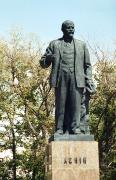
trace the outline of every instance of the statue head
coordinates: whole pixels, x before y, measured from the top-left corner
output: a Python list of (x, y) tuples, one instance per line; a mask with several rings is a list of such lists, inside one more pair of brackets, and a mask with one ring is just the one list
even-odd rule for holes
[(68, 20), (67, 20), (63, 22), (62, 25), (61, 29), (65, 37), (69, 38), (73, 38), (74, 32), (75, 31), (74, 24), (72, 21)]

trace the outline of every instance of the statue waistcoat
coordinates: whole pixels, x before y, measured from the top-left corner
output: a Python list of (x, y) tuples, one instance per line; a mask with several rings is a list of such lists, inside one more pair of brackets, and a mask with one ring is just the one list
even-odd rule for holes
[(64, 42), (63, 45), (63, 54), (62, 63), (62, 67), (69, 68), (74, 71), (74, 45), (73, 41), (70, 43)]

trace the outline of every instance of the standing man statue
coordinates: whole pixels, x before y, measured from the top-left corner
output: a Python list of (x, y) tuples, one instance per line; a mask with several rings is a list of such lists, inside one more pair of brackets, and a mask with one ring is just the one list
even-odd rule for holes
[(40, 66), (41, 64), (42, 68), (46, 68), (52, 65), (51, 69), (50, 82), (50, 86), (55, 88), (55, 133), (58, 134), (62, 134), (66, 133), (73, 134), (78, 134), (85, 133), (81, 128), (81, 122), (79, 121), (82, 121), (81, 112), (82, 101), (83, 93), (87, 86), (89, 86), (92, 81), (92, 69), (89, 56), (89, 53), (85, 43), (81, 41), (74, 38), (75, 27), (73, 22), (68, 20), (67, 20), (62, 23), (62, 25), (61, 29), (63, 33), (63, 37), (59, 39), (51, 41), (46, 51), (46, 52), (42, 57), (40, 61)]

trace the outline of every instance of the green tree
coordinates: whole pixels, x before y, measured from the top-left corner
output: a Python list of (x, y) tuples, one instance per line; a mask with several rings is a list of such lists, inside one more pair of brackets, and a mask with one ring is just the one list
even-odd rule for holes
[[(42, 179), (44, 175), (44, 164), (45, 148), (47, 141), (47, 137), (52, 130), (52, 123), (53, 125), (52, 117), (53, 107), (54, 109), (53, 93), (50, 89), (48, 83), (48, 78), (49, 70), (45, 73), (39, 66), (39, 61), (41, 54), (41, 46), (37, 38), (33, 35), (28, 39), (24, 38), (20, 32), (12, 32), (10, 42), (2, 40), (0, 43), (0, 74), (1, 72), (0, 81), (0, 113), (1, 121), (3, 121), (5, 131), (1, 133), (1, 137), (4, 139), (5, 145), (3, 149), (12, 149), (12, 159), (6, 162), (8, 172), (10, 169), (11, 175), (6, 179), (20, 179), (18, 171), (21, 169), (23, 172), (23, 176), (27, 179), (31, 178), (34, 180), (38, 178)], [(19, 154), (18, 147), (24, 147), (24, 153)], [(30, 173), (30, 177), (26, 177), (29, 173)], [(6, 172), (4, 168), (4, 174)]]
[(115, 165), (116, 167), (116, 161), (115, 156), (116, 158), (115, 139), (115, 135), (116, 118), (115, 120), (116, 114), (116, 101), (115, 99), (116, 95), (116, 91), (115, 87), (116, 81), (115, 77), (116, 75), (116, 65), (115, 61), (116, 59), (115, 52), (112, 58), (112, 59), (105, 55), (104, 51), (101, 51), (99, 47), (97, 50), (98, 51), (94, 51), (98, 60), (94, 67), (95, 69), (94, 77), (97, 84), (97, 90), (96, 95), (92, 96), (90, 108), (91, 117), (90, 123), (91, 127), (92, 134), (93, 132), (97, 141), (98, 139), (99, 145), (99, 153), (100, 165), (101, 179), (106, 180), (114, 180), (116, 176)]

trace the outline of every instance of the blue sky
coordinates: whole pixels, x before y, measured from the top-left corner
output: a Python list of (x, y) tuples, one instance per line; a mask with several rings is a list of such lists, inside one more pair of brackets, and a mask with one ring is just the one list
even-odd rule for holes
[(7, 36), (9, 31), (12, 27), (17, 26), (21, 27), (24, 31), (24, 32), (28, 33), (32, 32), (37, 34), (43, 42), (47, 43), (51, 40), (62, 36), (61, 28), (61, 24), (65, 19), (73, 20), (75, 24), (76, 28), (75, 37), (81, 39), (87, 40), (91, 42), (95, 42), (101, 45), (110, 46), (116, 38), (116, 0), (0, 0), (0, 36)]

